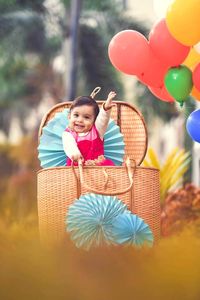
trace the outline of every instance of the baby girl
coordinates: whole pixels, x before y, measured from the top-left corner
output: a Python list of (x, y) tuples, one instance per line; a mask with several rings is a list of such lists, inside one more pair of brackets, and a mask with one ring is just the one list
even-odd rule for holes
[(72, 103), (69, 114), (69, 126), (65, 130), (62, 135), (63, 147), (67, 157), (66, 165), (69, 166), (73, 164), (77, 165), (78, 160), (82, 160), (85, 165), (108, 165), (112, 166), (114, 165), (113, 161), (104, 157), (104, 137), (110, 117), (111, 110), (114, 105), (116, 105), (111, 102), (116, 95), (116, 93), (112, 91), (108, 94), (107, 100), (103, 104), (100, 110), (98, 105), (92, 96), (81, 96), (75, 99)]

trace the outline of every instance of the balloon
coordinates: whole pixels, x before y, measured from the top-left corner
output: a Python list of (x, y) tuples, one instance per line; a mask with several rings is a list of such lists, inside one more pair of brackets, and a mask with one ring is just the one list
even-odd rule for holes
[(175, 98), (176, 101), (180, 102), (181, 106), (182, 106), (184, 100), (187, 98), (191, 91), (193, 86), (192, 77), (192, 73), (190, 69), (185, 66), (182, 65), (182, 66), (170, 68), (166, 74), (165, 76), (164, 83), (165, 81), (165, 86), (171, 96)]
[(164, 85), (161, 87), (157, 88), (148, 86), (148, 87), (152, 94), (161, 100), (165, 102), (169, 102), (173, 103), (174, 101), (173, 97), (169, 94)]
[(200, 4), (199, 0), (174, 0), (168, 8), (166, 16), (166, 20), (168, 28), (170, 32), (174, 37), (176, 39), (181, 43), (189, 46), (194, 45), (198, 42), (200, 41), (200, 28), (199, 24), (200, 18)]
[(151, 49), (149, 49), (150, 51), (149, 60), (145, 67), (145, 69), (141, 75), (138, 75), (138, 79), (143, 83), (150, 86), (155, 87), (159, 87), (163, 86), (164, 82), (164, 77), (168, 69), (168, 66), (164, 65), (163, 64), (163, 63), (158, 60), (154, 54)]
[(200, 101), (200, 93), (195, 87), (194, 85), (191, 92), (191, 95), (195, 100)]
[(179, 42), (172, 36), (167, 27), (165, 19), (162, 19), (154, 26), (150, 33), (149, 40), (149, 44), (157, 58), (167, 65), (171, 67), (172, 66), (177, 66), (181, 64), (185, 59), (190, 51), (190, 47), (184, 45)]
[(143, 35), (136, 31), (132, 30), (125, 30), (116, 34), (111, 40), (109, 44), (108, 50), (108, 54), (111, 62), (116, 69), (127, 74), (133, 75), (137, 75), (142, 73), (149, 59), (149, 46), (147, 40)]
[(193, 72), (192, 79), (193, 79), (193, 83), (195, 87), (199, 92), (200, 90), (200, 62), (195, 68)]
[(153, 3), (154, 10), (157, 17), (162, 18), (166, 16), (166, 12), (169, 5), (173, 0), (154, 0)]
[(188, 55), (183, 63), (183, 65), (184, 65), (190, 68), (191, 69), (193, 69), (195, 65), (199, 62), (200, 62), (200, 54), (196, 52), (196, 51), (192, 46)]
[(200, 54), (200, 42), (198, 42), (195, 46), (194, 44), (194, 48), (197, 53)]
[(188, 133), (193, 140), (199, 143), (200, 143), (200, 109), (193, 111), (189, 116), (186, 122), (186, 128)]

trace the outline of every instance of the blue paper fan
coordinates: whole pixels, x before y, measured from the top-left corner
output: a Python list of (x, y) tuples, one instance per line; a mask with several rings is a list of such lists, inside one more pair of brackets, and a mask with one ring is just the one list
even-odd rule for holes
[(109, 244), (113, 243), (112, 230), (112, 225), (113, 221), (118, 215), (128, 211), (126, 205), (115, 197), (99, 195), (97, 194), (90, 193), (82, 196), (71, 205), (70, 205), (66, 221), (67, 228), (66, 226), (67, 231), (71, 233), (71, 238), (75, 243), (77, 247), (82, 247), (88, 249), (93, 246), (98, 246), (102, 244)]
[(40, 138), (40, 142), (38, 147), (38, 151), (39, 153), (38, 157), (41, 163), (41, 167), (45, 168), (49, 167), (60, 166), (65, 166), (67, 157), (63, 149), (62, 140), (62, 134), (68, 124), (68, 118), (67, 118), (69, 110), (65, 109), (61, 112), (59, 112), (55, 114), (54, 118), (49, 121), (45, 127), (43, 127), (42, 134)]
[(131, 214), (123, 213), (114, 219), (113, 224), (113, 233), (114, 241), (119, 244), (121, 244), (134, 245), (139, 247), (143, 245), (144, 244), (146, 244), (150, 246), (153, 244), (153, 236), (152, 232), (147, 224), (141, 218), (136, 215)]
[[(38, 148), (39, 153), (38, 157), (41, 163), (41, 167), (45, 168), (50, 167), (61, 166), (65, 166), (67, 157), (63, 149), (62, 140), (62, 134), (68, 125), (69, 122), (67, 117), (70, 109), (65, 109), (61, 112), (56, 113), (54, 118), (49, 121), (46, 126), (43, 127), (42, 134), (40, 138), (40, 142)], [(104, 137), (104, 154), (107, 159), (111, 159), (116, 165), (122, 165), (124, 154), (124, 146), (123, 136), (120, 131), (119, 127), (115, 124), (114, 120), (110, 120)]]

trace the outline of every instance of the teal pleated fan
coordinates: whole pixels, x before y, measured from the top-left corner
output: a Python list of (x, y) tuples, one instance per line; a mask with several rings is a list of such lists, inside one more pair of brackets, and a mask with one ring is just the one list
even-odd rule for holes
[[(68, 117), (69, 109), (64, 109), (63, 111), (55, 114), (54, 118), (49, 121), (46, 126), (43, 127), (38, 148), (38, 157), (43, 168), (61, 166), (65, 166), (67, 157), (63, 149), (62, 140), (62, 134), (65, 129), (68, 125)], [(123, 136), (120, 131), (119, 127), (115, 124), (114, 120), (110, 119), (106, 132), (104, 136), (104, 154), (106, 158), (110, 159), (118, 166), (122, 165), (124, 154), (124, 145)]]
[(66, 219), (66, 230), (70, 232), (71, 238), (75, 243), (77, 247), (85, 248), (87, 250), (94, 246), (99, 246), (103, 244), (110, 244), (114, 243), (113, 238), (113, 231), (112, 233), (113, 226), (113, 222), (116, 217), (125, 212), (129, 215), (126, 205), (115, 197), (99, 195), (97, 194), (90, 193), (82, 196), (73, 203), (69, 208)]
[(153, 235), (151, 230), (149, 226), (145, 223), (143, 219), (134, 214), (130, 214), (124, 213), (116, 217), (113, 222), (112, 234), (113, 234), (114, 241), (118, 244), (132, 245), (135, 246), (140, 247), (145, 244), (149, 246), (152, 246), (153, 242)]

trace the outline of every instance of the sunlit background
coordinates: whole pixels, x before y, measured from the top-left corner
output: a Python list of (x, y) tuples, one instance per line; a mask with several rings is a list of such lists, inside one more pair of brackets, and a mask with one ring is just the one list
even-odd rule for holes
[[(85, 0), (81, 1), (59, 0), (14, 0), (10, 1), (2, 0), (0, 6), (0, 179), (0, 300), (18, 299), (82, 299), (153, 299), (200, 300), (200, 258), (199, 252), (200, 240), (200, 170), (200, 157), (199, 144), (192, 141), (185, 129), (185, 123), (190, 113), (200, 105), (191, 96), (182, 109), (177, 103), (166, 103), (157, 98), (134, 76), (122, 74), (113, 67), (108, 57), (108, 44), (115, 34), (126, 29), (136, 30), (148, 37), (151, 28), (159, 19), (164, 17), (170, 1), (144, 0)], [(37, 198), (37, 172), (40, 168), (37, 151), (38, 141), (38, 130), (42, 119), (52, 106), (63, 101), (71, 100), (79, 95), (88, 95), (97, 86), (103, 87), (98, 99), (105, 99), (110, 90), (116, 90), (117, 100), (126, 101), (137, 107), (143, 115), (148, 129), (148, 151), (143, 165), (154, 167), (159, 167), (161, 171), (161, 239), (153, 248), (140, 249), (117, 247), (97, 248), (87, 252), (77, 249), (69, 239), (61, 249), (44, 248), (40, 243), (38, 229)], [(172, 183), (169, 179), (175, 172), (177, 176)], [(73, 41), (73, 34), (77, 29), (79, 34)]]

